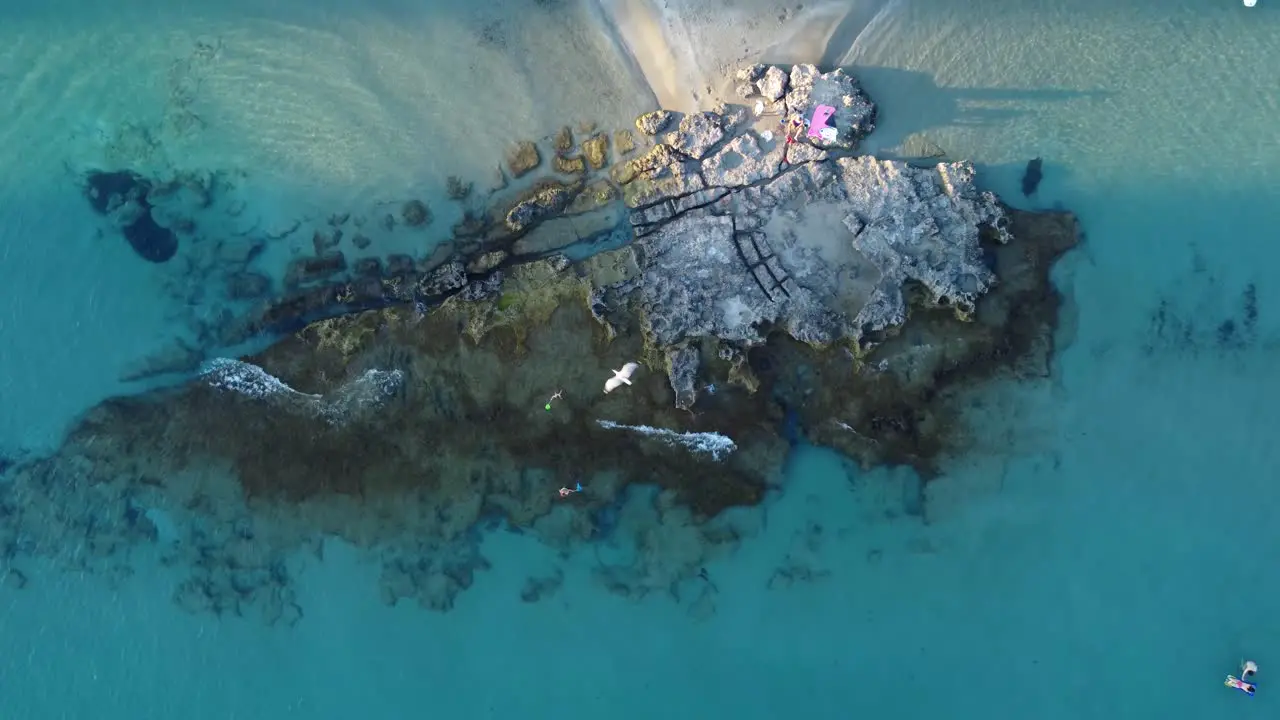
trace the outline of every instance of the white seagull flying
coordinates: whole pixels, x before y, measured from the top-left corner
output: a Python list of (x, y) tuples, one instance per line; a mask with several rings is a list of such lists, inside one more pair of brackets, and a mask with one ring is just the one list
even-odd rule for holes
[(606, 381), (603, 391), (607, 394), (624, 384), (631, 385), (630, 378), (639, 367), (638, 363), (630, 362), (618, 370), (613, 370), (615, 376)]

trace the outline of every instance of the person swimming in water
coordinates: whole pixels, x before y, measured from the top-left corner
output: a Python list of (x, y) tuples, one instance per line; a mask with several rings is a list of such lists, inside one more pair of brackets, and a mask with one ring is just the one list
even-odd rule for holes
[(545, 405), (544, 409), (549, 412), (552, 408), (552, 403), (557, 400), (562, 398), (563, 394), (563, 390), (557, 390), (548, 400)]
[(1224, 683), (1225, 686), (1234, 688), (1239, 690), (1250, 696), (1254, 696), (1256, 689), (1256, 685), (1247, 682), (1238, 678), (1233, 675), (1228, 675)]
[(1224, 683), (1227, 687), (1231, 687), (1239, 690), (1250, 696), (1254, 696), (1256, 689), (1256, 685), (1247, 681), (1258, 673), (1258, 668), (1255, 662), (1251, 660), (1244, 660), (1241, 665), (1241, 677), (1237, 678), (1233, 675), (1228, 675)]

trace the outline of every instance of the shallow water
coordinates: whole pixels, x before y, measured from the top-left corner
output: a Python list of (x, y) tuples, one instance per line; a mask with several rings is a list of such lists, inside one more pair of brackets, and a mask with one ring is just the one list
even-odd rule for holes
[[(982, 164), (983, 181), (1015, 205), (1076, 210), (1089, 238), (1055, 273), (1072, 305), (1053, 379), (1039, 386), (994, 388), (974, 414), (990, 432), (975, 440), (976, 452), (929, 488), (925, 526), (906, 501), (904, 472), (858, 472), (827, 451), (803, 447), (789, 460), (787, 490), (770, 504), (756, 534), (733, 556), (708, 566), (716, 614), (701, 622), (664, 597), (632, 603), (600, 591), (587, 574), (597, 559), (584, 549), (565, 563), (530, 538), (498, 532), (484, 541), (493, 566), (446, 616), (377, 603), (358, 555), (337, 546), (299, 574), (306, 618), (290, 631), (179, 613), (168, 600), (169, 577), (134, 577), (111, 588), (99, 578), (28, 569), (34, 580), (23, 590), (0, 589), (6, 712), (11, 717), (398, 717), (428, 711), (447, 717), (551, 716), (672, 717), (982, 716), (1207, 718), (1265, 711), (1280, 629), (1267, 610), (1278, 589), (1266, 566), (1280, 545), (1270, 484), (1277, 410), (1275, 290), (1266, 273), (1280, 254), (1268, 241), (1280, 221), (1280, 140), (1272, 126), (1280, 79), (1261, 69), (1280, 67), (1280, 12), (1228, 2), (1050, 2), (898, 0), (859, 8), (858, 19), (817, 38), (820, 56), (853, 67), (881, 109), (874, 147), (888, 154), (934, 146)], [(3, 366), (1, 438), (10, 446), (48, 444), (76, 411), (115, 389), (116, 369), (175, 330), (154, 269), (77, 229), (92, 220), (56, 165), (5, 176)], [(50, 116), (47, 136), (28, 123), (24, 144), (2, 146), (50, 159), (68, 127), (100, 122), (111, 102), (70, 115), (68, 101), (38, 105), (42, 87), (60, 84), (71, 98), (85, 47), (126, 46), (106, 18), (49, 11), (15, 23), (0, 72), (15, 117)], [(318, 14), (365, 43), (387, 45), (395, 7), (358, 12), (331, 5)], [(213, 12), (153, 18), (166, 36), (198, 37), (210, 21), (241, 27), (225, 4)], [(550, 603), (519, 603), (522, 581), (563, 563), (566, 584)], [(1248, 699), (1220, 684), (1246, 655), (1262, 666), (1259, 696)], [(263, 137), (333, 152), (317, 122), (293, 134), (281, 127)], [(1247, 325), (1242, 294), (1256, 283), (1257, 333), (1221, 338), (1224, 320)], [(1018, 191), (1022, 168), (1035, 155), (1045, 159), (1045, 179), (1032, 199)], [(770, 582), (789, 556), (812, 570), (813, 582)], [(371, 141), (344, 154), (384, 171)], [(298, 24), (289, 7), (262, 9), (263, 23)], [(1162, 300), (1166, 329), (1183, 322), (1189, 331), (1153, 331)], [(439, 169), (422, 166), (421, 182), (440, 184)], [(835, 3), (809, 9), (843, 17)], [(307, 194), (283, 185), (285, 199)]]

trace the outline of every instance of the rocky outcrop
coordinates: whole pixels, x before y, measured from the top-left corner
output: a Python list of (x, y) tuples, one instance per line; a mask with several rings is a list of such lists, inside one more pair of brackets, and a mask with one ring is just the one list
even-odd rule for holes
[(665, 110), (658, 110), (645, 114), (636, 119), (636, 124), (638, 130), (646, 135), (653, 136), (661, 132), (667, 127), (674, 115), (671, 111)]
[[(725, 508), (759, 504), (798, 437), (836, 448), (865, 463), (909, 464), (929, 479), (968, 439), (954, 395), (995, 375), (1043, 377), (1051, 360), (1059, 299), (1048, 278), (1052, 262), (1077, 241), (1072, 215), (1013, 211), (979, 188), (967, 162), (919, 167), (852, 154), (874, 122), (874, 109), (850, 76), (797, 65), (790, 73), (760, 65), (739, 74), (744, 87), (797, 116), (832, 103), (835, 141), (768, 139), (736, 109), (685, 116), (658, 142), (602, 173), (590, 167), (571, 183), (543, 177), (512, 191), (455, 228), (455, 254), (426, 261), (402, 256), (300, 267), (287, 293), (226, 332), (232, 338), (279, 332), (283, 338), (252, 358), (206, 361), (194, 382), (146, 397), (111, 400), (88, 415), (62, 456), (27, 466), (12, 486), (28, 493), (52, 492), (65, 462), (127, 468), (119, 478), (93, 483), (92, 503), (161, 508), (180, 517), (199, 493), (152, 479), (189, 477), (195, 468), (230, 467), (245, 511), (217, 510), (215, 526), (182, 548), (199, 547), (198, 571), (177, 598), (185, 607), (243, 610), (248, 598), (266, 598), (268, 617), (300, 618), (275, 557), (323, 531), (379, 550), (382, 597), (445, 611), (488, 565), (472, 530), (497, 519), (558, 547), (633, 531), (639, 543), (678, 538), (682, 556), (639, 552), (634, 566), (601, 568), (601, 583), (630, 597), (693, 582), (702, 614), (711, 606), (699, 565), (741, 535), (720, 525)], [(263, 557), (242, 558), (244, 513), (267, 513), (281, 529)], [(631, 360), (642, 364), (629, 386), (604, 394), (612, 370)], [(649, 115), (636, 123), (647, 134), (662, 133), (675, 117)], [(119, 447), (148, 461), (121, 460)], [(522, 595), (540, 597), (541, 579)]]
[(758, 98), (762, 109), (781, 114), (789, 118), (809, 119), (819, 104), (835, 108), (835, 112), (828, 124), (837, 131), (834, 139), (809, 138), (809, 142), (824, 148), (855, 149), (859, 141), (874, 130), (876, 113), (874, 105), (857, 83), (856, 79), (838, 69), (823, 74), (812, 64), (801, 64), (793, 67), (788, 75), (776, 67), (752, 66), (739, 73), (738, 93), (743, 99), (752, 100)]
[(721, 125), (722, 121), (721, 116), (712, 112), (701, 112), (685, 116), (680, 122), (677, 129), (666, 136), (666, 144), (678, 152), (695, 160), (699, 160), (724, 137), (724, 130)]
[[(967, 314), (996, 280), (979, 247), (979, 228), (990, 227), (999, 243), (1009, 240), (1005, 215), (994, 196), (974, 189), (972, 167), (954, 163), (925, 170), (865, 157), (808, 163), (741, 190), (708, 190), (637, 209), (631, 216), (638, 233), (643, 305), (653, 341), (662, 347), (700, 336), (747, 343), (762, 341), (762, 327), (780, 327), (800, 341), (824, 346), (846, 338), (865, 351), (884, 330), (904, 324), (907, 312), (904, 286), (913, 282), (928, 290), (924, 299), (929, 305), (952, 306)], [(767, 165), (770, 160), (743, 158), (738, 169)]]

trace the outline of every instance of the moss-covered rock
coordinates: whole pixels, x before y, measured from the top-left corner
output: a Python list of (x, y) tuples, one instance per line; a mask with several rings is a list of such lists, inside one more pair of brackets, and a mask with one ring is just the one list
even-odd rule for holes
[(612, 176), (615, 182), (622, 184), (629, 183), (641, 176), (655, 177), (672, 164), (680, 161), (669, 146), (662, 144), (657, 144), (641, 155), (614, 166)]
[(617, 189), (610, 181), (601, 179), (588, 184), (565, 210), (565, 215), (576, 215), (594, 211), (606, 207), (620, 197)]
[(553, 161), (553, 166), (556, 172), (569, 175), (583, 175), (586, 171), (586, 164), (581, 156), (570, 156), (557, 154)]
[(604, 168), (608, 159), (608, 139), (607, 135), (601, 133), (593, 136), (583, 143), (583, 155), (591, 169), (596, 170)]
[(538, 223), (565, 210), (581, 191), (583, 187), (581, 181), (570, 184), (546, 181), (537, 185), (519, 199), (505, 215), (505, 224), (510, 231), (518, 233), (525, 232)]
[(512, 176), (518, 178), (537, 168), (541, 160), (536, 144), (531, 141), (521, 141), (512, 146), (507, 152), (507, 164)]
[(585, 307), (590, 291), (589, 282), (574, 275), (557, 270), (553, 261), (539, 261), (518, 266), (506, 274), (500, 296), (475, 302), (467, 301), (456, 298), (449, 301), (436, 312), (450, 314), (455, 317), (474, 341), (479, 342), (496, 328), (509, 328), (520, 347), (531, 328), (545, 324), (559, 307), (570, 302)]

